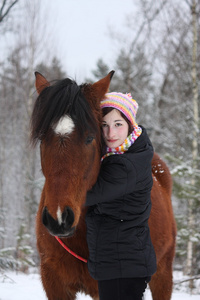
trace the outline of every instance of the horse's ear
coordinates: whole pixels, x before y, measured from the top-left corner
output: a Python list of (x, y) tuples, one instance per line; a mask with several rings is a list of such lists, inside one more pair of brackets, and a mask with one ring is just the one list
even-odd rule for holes
[(38, 94), (40, 94), (43, 90), (45, 88), (49, 86), (50, 86), (50, 84), (43, 75), (38, 72), (35, 72), (35, 78), (36, 76), (35, 84)]
[(96, 82), (91, 86), (94, 88), (96, 95), (98, 95), (99, 100), (101, 101), (106, 93), (108, 92), (110, 83), (113, 76), (115, 72), (116, 71), (111, 71), (107, 76)]

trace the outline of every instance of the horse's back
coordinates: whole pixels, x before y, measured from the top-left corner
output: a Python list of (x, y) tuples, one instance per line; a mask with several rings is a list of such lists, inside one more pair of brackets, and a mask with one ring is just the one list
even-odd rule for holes
[(155, 152), (152, 161), (152, 166), (153, 186), (151, 194), (152, 208), (150, 217), (149, 222), (151, 233), (151, 235), (158, 261), (159, 261), (168, 249), (173, 249), (172, 257), (174, 254), (175, 243), (176, 233), (176, 228), (171, 199), (172, 189), (172, 178), (169, 169), (163, 160)]
[(159, 156), (156, 152), (154, 155), (152, 161), (152, 166), (153, 186), (151, 194), (152, 208), (149, 223), (151, 234), (152, 241), (156, 252), (158, 262), (169, 248), (173, 248), (172, 255), (173, 257), (174, 253), (176, 232), (176, 228), (171, 199), (172, 189), (172, 178), (169, 169), (163, 160)]
[(171, 296), (173, 284), (173, 280), (172, 276), (173, 272), (173, 260), (175, 253), (176, 229), (176, 225), (174, 217), (171, 199), (172, 189), (172, 178), (169, 170), (167, 166), (164, 161), (160, 158), (158, 154), (154, 153), (152, 161), (152, 167), (153, 185), (151, 195), (152, 206), (151, 213), (149, 221), (150, 230), (152, 242), (156, 253), (157, 263), (157, 272), (154, 274), (150, 283), (150, 287), (152, 294), (154, 300), (167, 300), (171, 299)]

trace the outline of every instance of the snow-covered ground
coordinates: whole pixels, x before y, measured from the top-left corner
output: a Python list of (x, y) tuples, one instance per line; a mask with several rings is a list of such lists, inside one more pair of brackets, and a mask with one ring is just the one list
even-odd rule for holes
[[(32, 274), (27, 275), (20, 273), (17, 274), (13, 272), (5, 272), (0, 274), (0, 300), (37, 300), (35, 299), (43, 300), (47, 300), (47, 299), (43, 290), (39, 274), (35, 273), (30, 273)], [(184, 286), (178, 291), (175, 290), (173, 293), (172, 300), (200, 300), (200, 282), (198, 282), (197, 290), (199, 291), (199, 295), (190, 295), (184, 291)], [(77, 296), (77, 300), (91, 300), (91, 297), (79, 293)], [(145, 300), (149, 300), (152, 299), (151, 295), (149, 290), (147, 290), (145, 296)], [(178, 271), (175, 275), (175, 280), (180, 280), (183, 278)]]

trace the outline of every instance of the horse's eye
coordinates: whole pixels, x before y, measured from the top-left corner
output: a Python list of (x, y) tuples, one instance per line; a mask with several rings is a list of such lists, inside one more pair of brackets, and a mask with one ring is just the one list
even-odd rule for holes
[(87, 145), (91, 143), (92, 143), (92, 142), (94, 138), (93, 136), (88, 136), (86, 139), (85, 144)]

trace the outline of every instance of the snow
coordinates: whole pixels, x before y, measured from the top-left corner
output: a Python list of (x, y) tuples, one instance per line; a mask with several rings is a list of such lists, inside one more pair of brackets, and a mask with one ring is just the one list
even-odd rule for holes
[[(38, 299), (43, 300), (47, 300), (44, 292), (42, 286), (40, 279), (40, 275), (36, 273), (32, 273), (28, 275), (22, 273), (6, 272), (1, 274), (0, 275), (0, 300), (33, 300)], [(200, 295), (190, 295), (183, 291), (174, 291), (171, 300), (195, 300), (200, 299)], [(83, 294), (78, 293), (76, 300), (91, 300), (92, 298)], [(145, 300), (151, 300), (151, 294), (148, 288), (145, 295)]]

